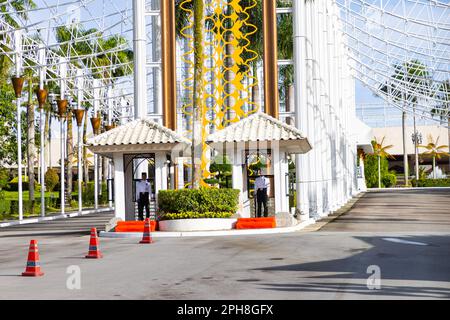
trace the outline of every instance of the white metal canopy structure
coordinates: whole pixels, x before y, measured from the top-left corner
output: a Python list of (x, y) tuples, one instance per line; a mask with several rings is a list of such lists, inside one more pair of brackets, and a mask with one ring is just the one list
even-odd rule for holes
[[(133, 87), (130, 78), (122, 75), (132, 73), (132, 61), (120, 58), (124, 51), (132, 51), (133, 18), (131, 1), (105, 0), (74, 1), (70, 0), (35, 0), (36, 7), (18, 6), (15, 1), (3, 0), (0, 5), (4, 10), (0, 14), (0, 52), (14, 60), (15, 55), (14, 44), (17, 37), (22, 37), (22, 63), (24, 67), (45, 68), (47, 72), (46, 82), (64, 80), (67, 84), (67, 94), (76, 97), (77, 78), (83, 77), (83, 100), (104, 113), (105, 117), (129, 120), (133, 119)], [(403, 0), (333, 0), (340, 8), (339, 16), (350, 53), (350, 65), (354, 71), (354, 76), (377, 95), (382, 97), (389, 103), (410, 113), (437, 120), (448, 119), (449, 113), (450, 12), (449, 1)], [(147, 71), (148, 89), (157, 89), (160, 64), (160, 53), (157, 42), (159, 36), (157, 27), (154, 34), (147, 34), (147, 64), (156, 67)], [(147, 0), (145, 6), (147, 12), (146, 26), (158, 25), (159, 2)], [(61, 28), (66, 28), (65, 40), (57, 41), (56, 35)], [(46, 57), (44, 65), (39, 64), (39, 50), (44, 50)], [(68, 64), (67, 72), (63, 75), (59, 71), (64, 63)], [(158, 111), (158, 107), (150, 107), (151, 111)], [(112, 41), (113, 36), (119, 38), (117, 42)]]
[[(258, 86), (258, 75), (266, 86), (276, 73), (267, 72), (259, 61), (254, 70), (250, 70), (250, 63), (258, 58), (255, 50), (250, 50), (248, 37), (257, 31), (249, 21), (250, 13), (262, 3), (266, 16), (270, 4), (278, 4), (270, 10), (274, 22), (283, 15), (289, 15), (293, 38), (282, 45), (292, 48), (293, 52), (271, 64), (288, 71), (279, 76), (278, 85), (290, 77), (292, 81), (285, 91), (285, 110), (280, 112), (279, 121), (288, 121), (305, 134), (312, 147), (312, 151), (296, 158), (297, 178), (297, 204), (301, 213), (320, 216), (340, 207), (355, 193), (356, 149), (358, 142), (354, 135), (355, 103), (355, 79), (359, 79), (373, 93), (383, 98), (387, 103), (408, 113), (447, 124), (450, 120), (450, 85), (449, 81), (450, 43), (450, 1), (399, 0), (280, 0), (272, 2), (264, 0), (248, 0), (245, 9), (235, 1), (221, 0), (204, 0), (206, 16), (202, 46), (208, 59), (204, 64), (204, 76), (199, 86), (203, 91), (205, 111), (202, 126), (202, 135), (239, 121), (258, 110), (263, 90), (249, 90)], [(0, 0), (0, 54), (15, 63), (14, 75), (19, 76), (28, 68), (40, 77), (40, 87), (47, 86), (54, 95), (86, 109), (90, 117), (103, 118), (105, 125), (124, 124), (139, 118), (149, 118), (161, 124), (164, 110), (163, 105), (163, 74), (162, 13), (161, 0), (46, 0), (24, 1)], [(180, 32), (186, 37), (183, 41), (177, 38), (178, 73), (174, 80), (180, 98), (176, 106), (177, 133), (186, 136), (197, 128), (184, 112), (194, 102), (193, 85), (182, 86), (195, 79), (192, 75), (195, 48), (193, 38), (194, 16), (189, 6), (193, 0), (179, 0), (180, 10), (187, 14), (186, 23)], [(227, 19), (217, 19), (226, 5), (235, 8), (233, 19), (247, 27), (246, 32), (234, 32), (245, 36), (244, 44), (234, 37), (226, 39)], [(205, 26), (215, 20), (221, 20), (221, 31), (214, 33)], [(224, 66), (231, 56), (244, 61), (241, 65)], [(220, 41), (223, 51), (214, 51), (214, 41)], [(281, 109), (280, 105), (264, 103), (264, 108)], [(219, 114), (225, 121), (218, 124), (213, 121)], [(278, 96), (265, 88), (265, 96)], [(237, 54), (239, 50), (247, 52), (245, 59)], [(270, 34), (264, 26), (258, 32)], [(272, 47), (270, 52), (276, 61), (277, 57)], [(222, 97), (214, 96), (220, 87)], [(62, 122), (60, 131), (64, 136), (64, 126)], [(216, 83), (225, 78), (225, 84)]]
[(405, 111), (410, 114), (415, 114), (423, 118), (442, 121), (447, 127), (450, 109), (450, 1), (406, 0), (336, 0), (341, 10), (341, 20), (343, 24), (343, 32), (347, 38), (347, 44), (351, 52), (349, 56), (352, 60), (351, 65), (357, 78), (375, 94), (382, 97), (387, 103)]

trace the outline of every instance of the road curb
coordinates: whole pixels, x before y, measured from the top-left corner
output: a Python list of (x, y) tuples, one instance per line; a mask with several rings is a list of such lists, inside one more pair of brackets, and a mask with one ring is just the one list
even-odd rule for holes
[[(307, 227), (316, 221), (313, 219), (308, 219), (308, 220), (300, 222), (297, 226), (287, 227), (268, 229), (249, 229), (235, 230), (213, 231), (202, 231), (180, 232), (161, 232), (157, 231), (151, 233), (152, 238), (163, 238), (186, 237), (206, 237), (229, 236), (255, 235), (274, 234), (279, 234), (296, 232), (302, 229)], [(106, 232), (102, 231), (99, 235), (100, 237), (111, 238), (142, 238), (142, 232), (136, 232), (124, 233)]]
[(70, 218), (74, 217), (78, 217), (91, 214), (106, 212), (114, 210), (114, 208), (108, 208), (87, 210), (80, 212), (74, 212), (62, 214), (57, 214), (50, 216), (44, 217), (30, 218), (19, 221), (19, 220), (0, 223), (0, 228), (2, 228), (20, 225), (30, 224), (43, 222), (57, 220)]

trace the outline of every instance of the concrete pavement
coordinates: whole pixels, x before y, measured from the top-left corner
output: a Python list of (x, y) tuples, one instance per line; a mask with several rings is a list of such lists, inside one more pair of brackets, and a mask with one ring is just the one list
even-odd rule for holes
[[(32, 238), (25, 234), (16, 236), (0, 231), (0, 298), (7, 299), (230, 299), (409, 299), (450, 299), (450, 289), (450, 191), (426, 191), (404, 192), (368, 193), (348, 212), (316, 232), (301, 232), (279, 235), (242, 236), (226, 238), (161, 238), (150, 245), (138, 245), (136, 239), (101, 239), (100, 247), (105, 257), (100, 260), (87, 260), (82, 257), (87, 253), (89, 237), (82, 233), (61, 235), (34, 229)], [(38, 239), (44, 277), (31, 279), (17, 276), (24, 270), (29, 238)], [(69, 290), (66, 285), (69, 276), (66, 272), (70, 265), (77, 265), (81, 271), (81, 290)], [(380, 269), (381, 285), (380, 290), (368, 290), (367, 281), (374, 267)], [(425, 202), (430, 203), (432, 209), (426, 210)]]

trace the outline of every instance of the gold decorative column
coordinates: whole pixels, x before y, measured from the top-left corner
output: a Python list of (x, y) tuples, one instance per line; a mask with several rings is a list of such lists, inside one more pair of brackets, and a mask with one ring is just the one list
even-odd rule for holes
[(263, 14), (264, 50), (263, 54), (264, 64), (264, 97), (266, 113), (275, 118), (278, 118), (279, 114), (278, 78), (278, 55), (277, 51), (278, 49), (277, 26), (276, 1), (272, 0), (263, 0)]
[(177, 114), (176, 109), (177, 105), (176, 88), (176, 45), (175, 22), (175, 5), (174, 1), (161, 0), (161, 29), (162, 51), (162, 67), (163, 117), (163, 122), (166, 127), (173, 130), (176, 130), (176, 124)]

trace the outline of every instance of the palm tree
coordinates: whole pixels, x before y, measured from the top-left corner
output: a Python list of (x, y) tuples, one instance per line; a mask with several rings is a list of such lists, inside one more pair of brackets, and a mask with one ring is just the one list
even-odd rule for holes
[(435, 142), (431, 134), (428, 137), (428, 144), (426, 145), (420, 145), (419, 147), (427, 149), (428, 150), (423, 153), (425, 155), (429, 155), (432, 157), (433, 163), (432, 162), (433, 170), (433, 179), (436, 179), (436, 159), (440, 159), (443, 155), (447, 155), (449, 154), (441, 149), (449, 148), (449, 146), (447, 145), (438, 145), (439, 141), (439, 137), (438, 136)]
[(27, 159), (28, 173), (29, 195), (29, 199), (32, 203), (31, 208), (33, 214), (34, 208), (35, 195), (34, 180), (35, 182), (34, 168), (36, 157), (35, 131), (35, 112), (33, 102), (33, 75), (32, 70), (29, 69), (27, 73), (28, 81), (28, 91), (27, 114)]
[(192, 176), (191, 187), (196, 188), (200, 187), (201, 177), (200, 167), (194, 159), (200, 159), (202, 154), (198, 154), (202, 141), (201, 133), (199, 127), (202, 116), (200, 108), (203, 90), (202, 83), (203, 78), (204, 52), (204, 39), (203, 37), (205, 21), (204, 10), (204, 0), (193, 0), (189, 1), (179, 0), (175, 0), (176, 12), (176, 30), (178, 37), (186, 37), (186, 28), (192, 23), (191, 19), (193, 19), (193, 52), (194, 60), (193, 65), (194, 69), (193, 82), (192, 117), (192, 136), (191, 159)]
[(377, 156), (378, 160), (378, 187), (381, 188), (381, 158), (394, 158), (393, 156), (389, 154), (386, 150), (387, 150), (393, 147), (393, 145), (384, 146), (384, 142), (385, 138), (384, 136), (380, 142), (376, 137), (373, 139), (372, 144), (374, 150), (373, 154)]
[[(432, 116), (440, 116), (441, 120), (447, 123), (448, 131), (448, 140), (450, 144), (450, 78), (441, 83), (438, 89), (437, 97), (440, 102), (435, 109), (431, 110)], [(450, 156), (449, 161), (450, 163)]]
[[(389, 80), (385, 84), (381, 85), (379, 89), (395, 101), (400, 102), (406, 107), (410, 103), (413, 107), (414, 112), (415, 110), (415, 106), (420, 96), (430, 96), (431, 80), (427, 66), (418, 60), (414, 59), (403, 63), (403, 64), (394, 64), (394, 71)], [(404, 107), (402, 114), (402, 124), (403, 146), (404, 168), (405, 185), (408, 186), (408, 156), (406, 150), (406, 112)], [(418, 158), (416, 154), (416, 176), (418, 171)]]
[[(25, 9), (31, 9), (36, 8), (36, 4), (31, 0), (17, 0), (13, 1), (5, 0), (0, 0), (0, 13), (1, 11), (0, 19), (4, 21), (14, 28), (20, 28), (20, 21), (16, 20), (13, 16), (14, 15), (24, 20), (28, 20), (28, 11)], [(7, 55), (0, 55), (0, 81), (2, 81), (8, 77), (10, 70), (12, 66), (12, 62)], [(8, 47), (4, 46), (1, 48), (5, 52), (11, 51)], [(4, 33), (0, 31), (0, 39), (4, 39)], [(13, 12), (11, 8), (15, 10)]]

